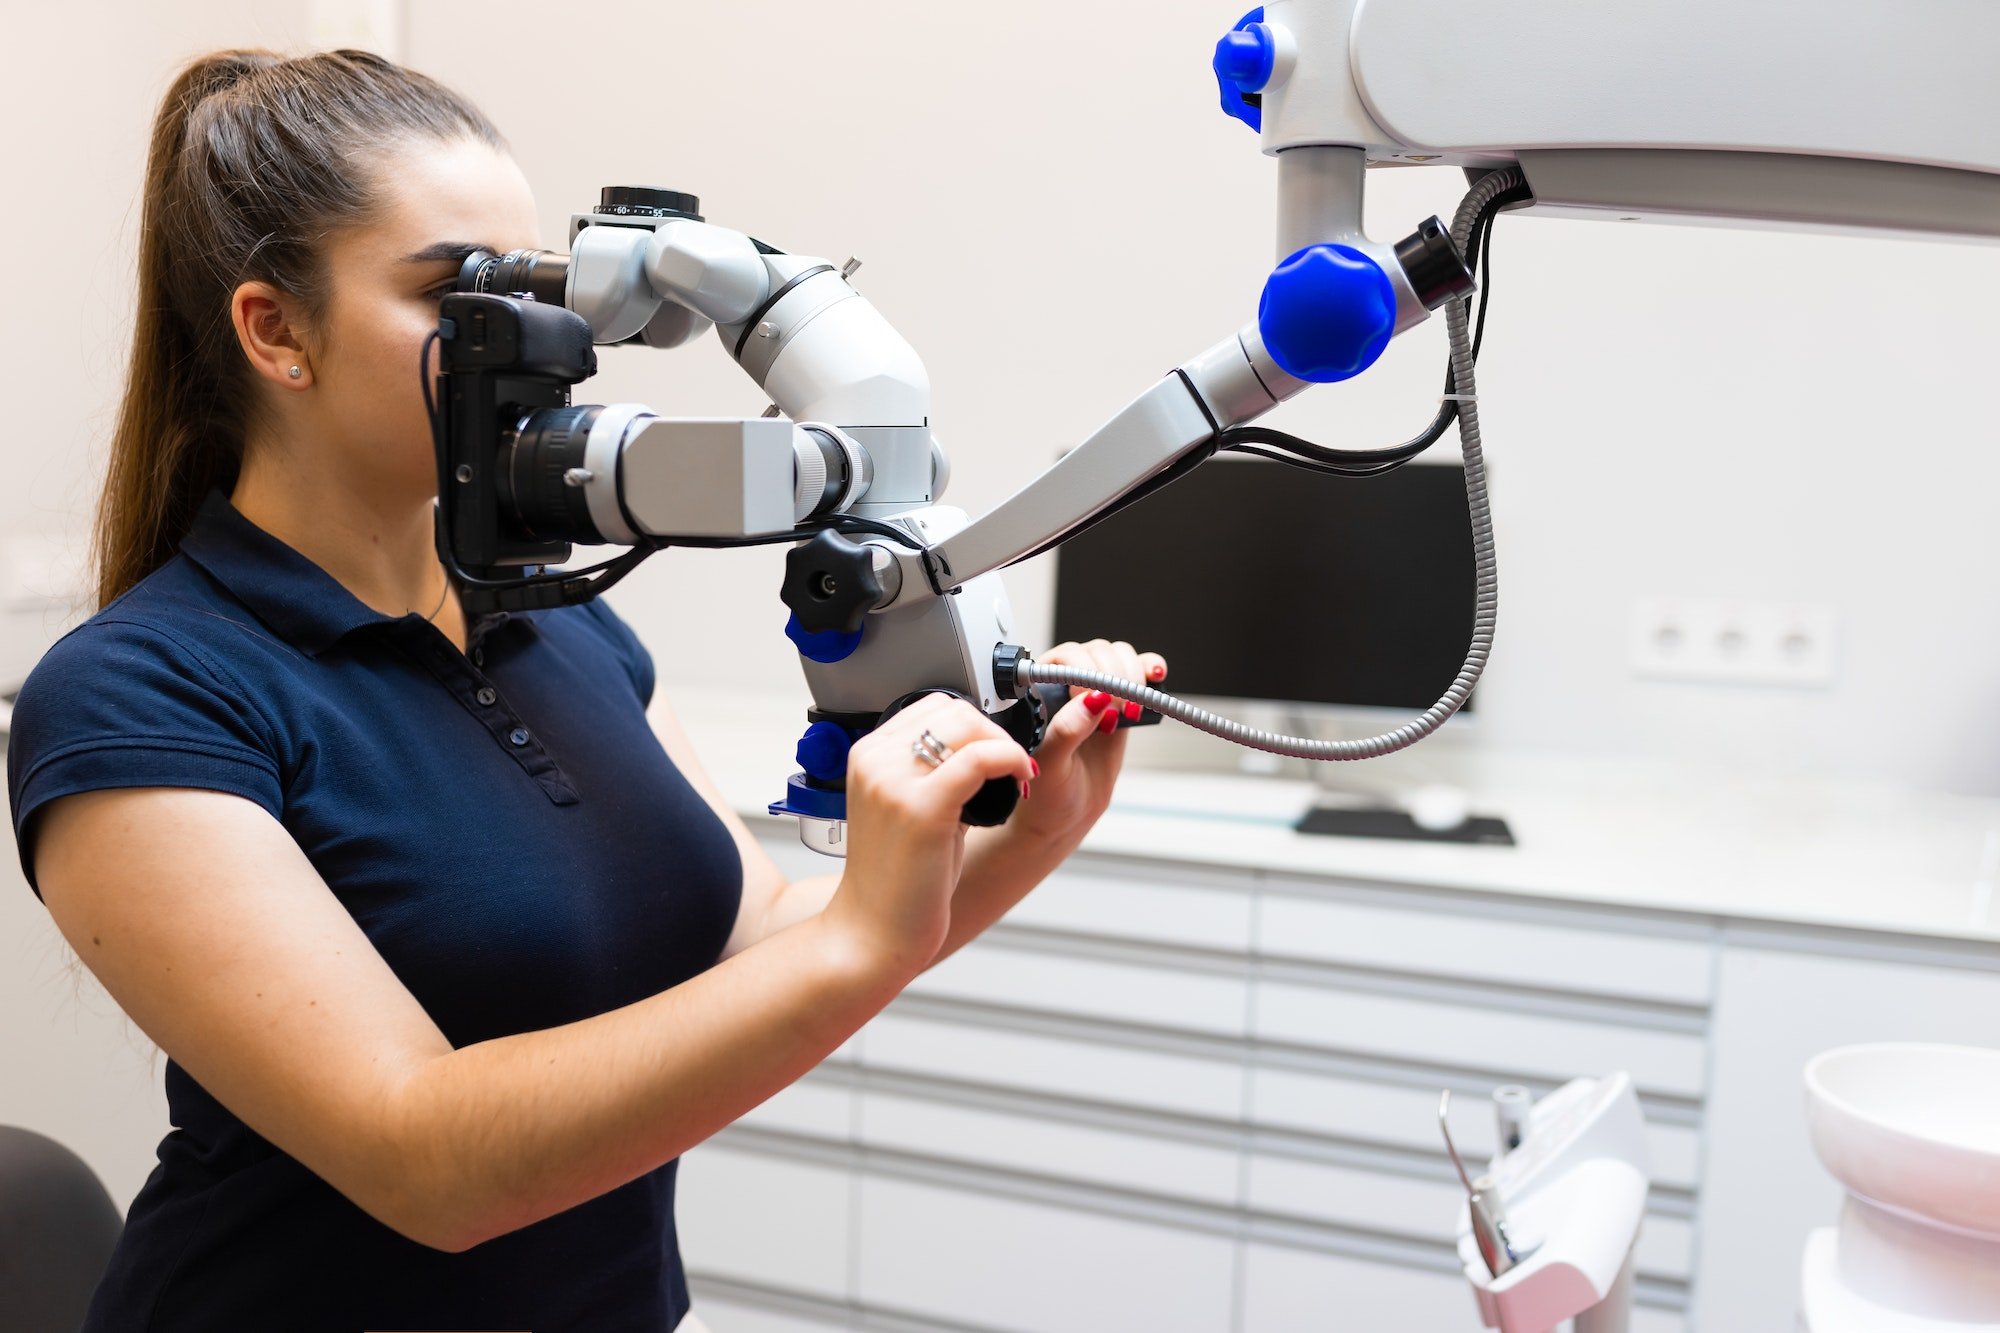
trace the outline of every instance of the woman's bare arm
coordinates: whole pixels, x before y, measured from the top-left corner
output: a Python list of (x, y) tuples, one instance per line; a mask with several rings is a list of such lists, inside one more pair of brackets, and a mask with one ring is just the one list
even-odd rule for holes
[(737, 916), (722, 955), (725, 959), (772, 935), (821, 912), (836, 891), (841, 876), (836, 872), (789, 882), (705, 769), (669, 704), (656, 694), (647, 715), (663, 748), (692, 786), (728, 830), (738, 850), (742, 868), (742, 883)]
[(129, 1016), (227, 1108), (387, 1226), (433, 1248), (458, 1251), (593, 1198), (677, 1156), (798, 1078), (884, 1006), (914, 971), (837, 913), (822, 913), (768, 936), (693, 979), (645, 1000), (580, 1022), (453, 1049), (278, 823), (252, 802), (217, 792), (144, 787), (60, 797), (41, 813), (35, 865), (44, 899), (63, 934)]

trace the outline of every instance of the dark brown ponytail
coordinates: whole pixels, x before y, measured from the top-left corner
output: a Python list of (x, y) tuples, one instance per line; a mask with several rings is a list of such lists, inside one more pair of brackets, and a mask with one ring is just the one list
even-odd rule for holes
[(145, 177), (132, 354), (96, 523), (95, 554), (98, 605), (110, 603), (172, 556), (208, 489), (234, 485), (255, 400), (248, 362), (239, 349), (228, 309), (232, 293), (244, 281), (266, 281), (298, 300), (309, 319), (326, 308), (323, 242), (330, 232), (367, 221), (374, 206), (369, 156), (400, 141), (473, 138), (504, 149), (498, 130), (473, 105), (429, 78), (365, 51), (339, 50), (288, 59), (264, 50), (229, 50), (196, 59), (171, 84), (155, 120)]

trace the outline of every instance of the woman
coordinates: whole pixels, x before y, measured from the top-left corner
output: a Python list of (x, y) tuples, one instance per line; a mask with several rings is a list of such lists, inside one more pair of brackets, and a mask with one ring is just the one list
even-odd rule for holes
[[(537, 243), (532, 194), (490, 122), (441, 85), (368, 54), (344, 51), (286, 60), (264, 52), (221, 52), (190, 65), (167, 94), (150, 145), (134, 356), (98, 525), (101, 612), (53, 647), (19, 697), (8, 774), (22, 861), (62, 933), (125, 1010), (165, 1051), (173, 1123), (92, 1306), (89, 1330), (673, 1329), (688, 1311), (671, 1214), (675, 1158), (806, 1072), (933, 962), (982, 930), (1063, 860), (1106, 806), (1125, 745), (1105, 695), (1071, 698), (1035, 761), (973, 707), (938, 695), (911, 707), (854, 747), (849, 785), (851, 853), (840, 875), (787, 883), (717, 792), (664, 707), (654, 703), (651, 658), (606, 606), (467, 619), (432, 547), (433, 460), (413, 362), (458, 266), (423, 252), (460, 241), (502, 251)], [(966, 832), (955, 812), (986, 779), (1040, 776), (1007, 826)], [(1044, 657), (1161, 679), (1160, 658), (1103, 641), (1054, 649)], [(927, 729), (953, 750), (933, 768), (911, 750)]]

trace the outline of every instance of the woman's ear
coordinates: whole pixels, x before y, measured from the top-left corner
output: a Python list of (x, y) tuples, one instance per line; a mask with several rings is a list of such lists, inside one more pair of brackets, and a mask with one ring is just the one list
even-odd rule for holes
[(297, 303), (266, 282), (253, 281), (240, 284), (232, 295), (230, 312), (239, 343), (256, 374), (284, 390), (303, 390), (313, 383), (313, 367), (298, 319)]

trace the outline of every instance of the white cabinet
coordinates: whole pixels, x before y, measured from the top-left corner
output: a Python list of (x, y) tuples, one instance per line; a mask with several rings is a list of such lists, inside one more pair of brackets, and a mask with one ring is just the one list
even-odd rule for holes
[[(1538, 902), (1517, 897), (1078, 856), (989, 934), (928, 973), (821, 1069), (688, 1157), (679, 1216), (697, 1302), (720, 1333), (800, 1333), (833, 1328), (1040, 1333), (1198, 1330), (1202, 1333), (1472, 1333), (1479, 1323), (1451, 1244), (1460, 1195), (1434, 1122), (1439, 1088), (1460, 1094), (1453, 1127), (1469, 1157), (1490, 1155), (1495, 1131), (1483, 1097), (1504, 1080), (1544, 1091), (1571, 1077), (1628, 1069), (1641, 1091), (1654, 1182), (1638, 1246), (1636, 1333), (1721, 1333), (1788, 1326), (1803, 1227), (1829, 1217), (1833, 1191), (1809, 1156), (1798, 1115), (1797, 1069), (1814, 1050), (1879, 1034), (2000, 1043), (2000, 949), (1937, 946), (1934, 967), (1864, 961), (1849, 938), (1803, 931), (1747, 949), (1718, 919)], [(1933, 1021), (1889, 1021), (1917, 1004)]]
[(1646, 935), (1632, 933), (1629, 919), (1620, 930), (1615, 918), (1542, 907), (1510, 911), (1463, 898), (1444, 911), (1433, 897), (1416, 906), (1407, 891), (1271, 876), (1260, 899), (1256, 942), (1261, 955), (1428, 976), (1449, 976), (1504, 985), (1705, 1007), (1713, 993), (1713, 945), (1706, 928), (1656, 919)]
[(742, 1293), (712, 1281), (701, 1289), (695, 1299), (693, 1311), (713, 1333), (836, 1333), (853, 1327), (845, 1311), (811, 1311), (803, 1313), (783, 1308), (775, 1308), (756, 1293)]
[(1225, 1209), (1234, 1206), (1240, 1190), (1240, 1154), (1231, 1146), (1136, 1132), (1112, 1119), (1097, 1125), (1069, 1122), (1042, 1115), (967, 1106), (928, 1097), (870, 1090), (863, 1101), (860, 1140), (866, 1148), (965, 1164), (1026, 1177), (1044, 1177), (1136, 1195), (1197, 1202)]
[(677, 1225), (686, 1268), (753, 1286), (766, 1286), (838, 1303), (847, 1299), (849, 1288), (850, 1172), (843, 1166), (828, 1166), (711, 1142), (685, 1155), (677, 1179)]
[(1355, 989), (1334, 982), (1312, 985), (1266, 981), (1258, 989), (1254, 1034), (1258, 1039), (1342, 1055), (1402, 1061), (1491, 1073), (1496, 1083), (1516, 1079), (1555, 1083), (1625, 1067), (1640, 1090), (1697, 1099), (1706, 1079), (1705, 1040), (1699, 1031), (1658, 1030), (1609, 1015), (1571, 1016), (1546, 1012), (1529, 1002), (1513, 1004), (1504, 996), (1418, 997)]
[[(1338, 1133), (1341, 1138), (1363, 1145), (1378, 1145), (1427, 1153), (1438, 1150), (1437, 1089), (1372, 1081), (1362, 1077), (1312, 1073), (1264, 1064), (1250, 1070), (1251, 1117), (1259, 1124), (1302, 1133)], [(1654, 1120), (1647, 1124), (1649, 1164), (1653, 1186), (1689, 1191), (1697, 1184), (1700, 1137), (1693, 1125), (1664, 1124)], [(1498, 1145), (1494, 1117), (1471, 1111), (1454, 1121), (1454, 1137), (1467, 1159), (1491, 1157)]]
[(940, 1015), (905, 1004), (877, 1018), (868, 1028), (868, 1068), (873, 1073), (1011, 1088), (1048, 1098), (1077, 1100), (1119, 1109), (1148, 1110), (1195, 1119), (1233, 1123), (1242, 1119), (1246, 1096), (1241, 1061), (1233, 1056), (1112, 1045), (1073, 1033), (1068, 1035), (976, 1025), (957, 1015)]
[(1004, 935), (992, 942), (977, 941), (913, 981), (907, 992), (912, 995), (943, 998), (999, 1010), (1030, 1010), (1052, 1015), (1095, 1019), (1137, 1027), (1173, 1030), (1240, 1038), (1246, 1033), (1249, 988), (1243, 976), (1212, 975), (1177, 967), (1171, 961), (1149, 962), (1063, 955), (1020, 946)]
[(1408, 1333), (1479, 1328), (1474, 1298), (1464, 1280), (1455, 1273), (1393, 1268), (1336, 1255), (1253, 1243), (1245, 1252), (1243, 1333)]
[(1109, 1330), (1145, 1330), (1149, 1333), (1213, 1333), (1230, 1327), (1234, 1245), (1227, 1239), (1170, 1225), (1143, 1223), (1081, 1209), (1044, 1205), (864, 1174), (858, 1220), (864, 1241), (859, 1254), (859, 1297), (864, 1306), (975, 1328), (1040, 1333), (1105, 1333)]

